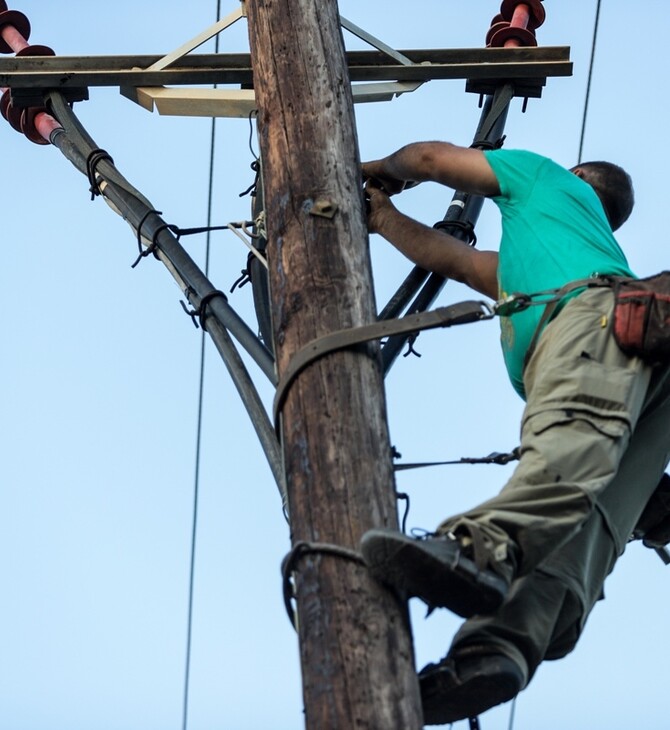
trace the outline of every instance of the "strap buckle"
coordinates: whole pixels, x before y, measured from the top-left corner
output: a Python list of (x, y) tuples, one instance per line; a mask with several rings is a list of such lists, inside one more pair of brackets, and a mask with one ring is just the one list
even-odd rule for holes
[(497, 301), (492, 305), (492, 309), (495, 315), (506, 317), (526, 309), (533, 304), (531, 295), (517, 292)]

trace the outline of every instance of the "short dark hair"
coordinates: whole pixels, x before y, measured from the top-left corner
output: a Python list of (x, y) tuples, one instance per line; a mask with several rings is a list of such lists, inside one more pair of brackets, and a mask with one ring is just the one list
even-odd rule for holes
[(625, 170), (614, 163), (601, 161), (593, 161), (578, 164), (573, 170), (579, 169), (582, 173), (582, 178), (593, 187), (602, 203), (611, 228), (614, 232), (627, 220), (631, 213), (634, 205), (634, 190), (631, 178)]

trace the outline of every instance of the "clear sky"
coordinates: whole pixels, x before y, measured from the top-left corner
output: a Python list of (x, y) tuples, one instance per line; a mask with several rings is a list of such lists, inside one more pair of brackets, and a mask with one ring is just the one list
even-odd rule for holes
[[(0, 730), (176, 730), (181, 728), (201, 337), (179, 306), (180, 293), (161, 264), (150, 258), (131, 270), (137, 246), (130, 228), (98, 198), (91, 203), (87, 182), (55, 149), (33, 145), (3, 122), (0, 126), (3, 264), (0, 268), (2, 359), (0, 467)], [(193, 730), (295, 730), (303, 725), (297, 642), (282, 605), (279, 565), (290, 543), (276, 488), (241, 403), (214, 348), (206, 351), (203, 434), (197, 540), (189, 728)], [(567, 659), (544, 666), (516, 704), (516, 730), (667, 727), (667, 607), (670, 596), (670, 569), (638, 544), (630, 546), (607, 585), (607, 600), (596, 607), (578, 649)], [(618, 237), (635, 271), (647, 275), (668, 267), (662, 175), (670, 160), (665, 141), (665, 79), (658, 62), (670, 25), (670, 5), (659, 0), (604, 0), (583, 157), (614, 160), (628, 169), (636, 182), (637, 209)], [(522, 404), (507, 382), (498, 347), (495, 321), (421, 336), (416, 346), (422, 358), (400, 358), (386, 380), (392, 442), (409, 462), (479, 456), (516, 447)], [(186, 228), (206, 223), (211, 120), (151, 115), (111, 89), (95, 89), (75, 110), (96, 141), (169, 221)], [(215, 21), (216, 0), (118, 0), (114, 2), (11, 0), (32, 21), (32, 42), (50, 45), (61, 55), (168, 53)], [(506, 146), (534, 149), (569, 167), (577, 162), (596, 0), (546, 1), (547, 23), (537, 31), (541, 45), (569, 45), (576, 70), (571, 78), (549, 79), (542, 100), (531, 100), (524, 115), (516, 99), (508, 121)], [(469, 145), (478, 120), (477, 97), (465, 93), (463, 81), (436, 81), (392, 102), (357, 107), (361, 158), (379, 157), (410, 141), (439, 138)], [(498, 0), (341, 1), (342, 14), (397, 49), (481, 47)], [(408, 526), (432, 528), (443, 518), (496, 493), (510, 467), (454, 466), (399, 474), (398, 488), (412, 495)], [(249, 200), (237, 196), (253, 182), (247, 120), (220, 120), (216, 126), (213, 222), (247, 219)], [(443, 610), (426, 619), (418, 603), (412, 610), (418, 667), (443, 657), (459, 621)], [(228, 291), (246, 263), (246, 249), (229, 232), (212, 235), (211, 279)], [(409, 268), (406, 262), (376, 235), (371, 241), (378, 304), (383, 305)], [(402, 210), (430, 224), (442, 218), (451, 195), (444, 187), (422, 185), (397, 200)], [(487, 203), (478, 228), (480, 248), (496, 248), (499, 232), (496, 208)], [(246, 20), (221, 35), (221, 51), (247, 51)], [(508, 728), (509, 706), (482, 716), (484, 730)], [(231, 303), (253, 324), (249, 286), (231, 295)], [(462, 287), (448, 285), (438, 304), (471, 297)], [(204, 238), (184, 240), (195, 259), (203, 264)], [(252, 365), (265, 401), (271, 403), (272, 389)], [(222, 0), (222, 16), (238, 8), (236, 0)], [(348, 48), (363, 47), (346, 33)]]

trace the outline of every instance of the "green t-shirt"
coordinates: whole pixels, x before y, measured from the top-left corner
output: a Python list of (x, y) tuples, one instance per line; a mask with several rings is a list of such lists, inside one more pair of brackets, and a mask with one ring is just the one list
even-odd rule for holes
[[(614, 238), (601, 203), (592, 187), (574, 174), (549, 159), (530, 152), (517, 150), (497, 150), (484, 152), (499, 182), (501, 194), (492, 198), (502, 213), (502, 238), (499, 251), (498, 284), (501, 298), (517, 292), (530, 293), (559, 287), (570, 281), (591, 276), (595, 273), (632, 276), (625, 256)], [(525, 399), (522, 375), (525, 354), (543, 310), (542, 306), (534, 306), (509, 317), (501, 317), (501, 343), (508, 373), (515, 390)]]

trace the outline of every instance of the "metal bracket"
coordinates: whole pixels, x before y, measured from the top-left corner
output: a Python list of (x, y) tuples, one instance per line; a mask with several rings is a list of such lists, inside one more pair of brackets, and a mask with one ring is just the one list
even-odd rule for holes
[[(152, 87), (138, 88), (121, 86), (120, 93), (149, 111), (153, 111), (155, 101), (160, 114), (184, 116), (210, 116), (247, 117), (250, 112), (248, 95), (240, 98), (233, 94), (220, 99), (217, 108), (221, 107), (222, 113), (194, 113), (188, 100), (198, 96), (199, 90), (175, 90), (164, 87)], [(159, 71), (165, 69), (247, 15), (245, 0), (240, 0), (240, 7), (236, 10), (187, 42), (148, 67), (146, 71)]]
[[(126, 87), (121, 87), (121, 93), (149, 111), (158, 110), (159, 114), (185, 116), (230, 117), (246, 118), (257, 107), (253, 89), (228, 90), (224, 89), (174, 89), (166, 87)], [(159, 71), (165, 69), (246, 15), (245, 0), (241, 0), (241, 7), (160, 60), (148, 67), (146, 71)], [(415, 91), (425, 80), (366, 83), (352, 86), (354, 102), (365, 102), (388, 101), (399, 95)], [(340, 15), (341, 26), (403, 66), (413, 66), (418, 65), (402, 54)]]
[(333, 219), (338, 209), (338, 206), (330, 200), (325, 198), (321, 198), (314, 201), (312, 206), (309, 210), (309, 214), (313, 216), (325, 218), (331, 220)]
[(196, 36), (180, 47), (150, 66), (147, 70), (163, 70), (213, 37), (232, 25), (240, 19), (247, 16), (244, 0), (241, 0), (241, 4), (238, 9), (224, 18), (218, 21), (200, 34)]

